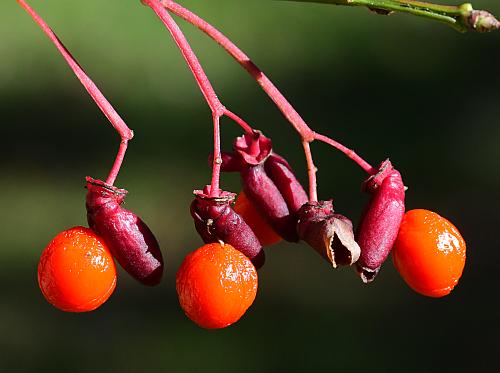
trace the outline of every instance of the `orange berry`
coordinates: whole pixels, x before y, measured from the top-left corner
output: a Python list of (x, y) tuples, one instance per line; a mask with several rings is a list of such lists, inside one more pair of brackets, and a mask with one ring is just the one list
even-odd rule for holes
[(176, 280), (176, 287), (181, 307), (189, 318), (199, 326), (208, 329), (213, 329), (227, 327), (240, 319), (253, 302), (256, 296), (258, 285), (258, 278), (256, 269), (248, 258), (240, 252), (228, 244), (212, 243), (203, 246), (188, 255), (184, 260), (177, 273)]
[(455, 226), (447, 220), (434, 212), (422, 209), (417, 209), (406, 212), (401, 225), (393, 250), (393, 260), (396, 268), (408, 285), (417, 292), (430, 297), (441, 297), (450, 293), (459, 281), (465, 265), (466, 255), (466, 243)]
[(47, 301), (59, 309), (68, 312), (84, 312), (94, 310), (104, 303), (114, 291), (116, 284), (116, 268), (112, 257), (104, 242), (91, 229), (83, 227), (75, 227), (60, 233), (50, 242), (41, 255), (38, 267), (38, 280), (40, 288)]
[(268, 246), (283, 240), (271, 227), (259, 213), (248, 199), (245, 193), (241, 191), (237, 199), (233, 208), (244, 220), (250, 227), (258, 239), (262, 246)]

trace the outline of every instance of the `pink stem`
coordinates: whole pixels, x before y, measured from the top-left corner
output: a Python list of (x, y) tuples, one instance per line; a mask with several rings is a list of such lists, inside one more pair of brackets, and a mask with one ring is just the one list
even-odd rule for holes
[(314, 132), (305, 122), (289, 102), (271, 81), (251, 60), (248, 56), (223, 34), (213, 26), (189, 10), (176, 3), (172, 0), (162, 0), (162, 6), (169, 10), (201, 30), (223, 47), (257, 82), (273, 101), (279, 109), (297, 131), (301, 137), (302, 141), (309, 142), (320, 139), (346, 154), (350, 158), (360, 165), (367, 172), (372, 173), (374, 169), (364, 160), (349, 149), (335, 141)]
[(171, 0), (163, 0), (162, 5), (166, 8), (204, 32), (224, 48), (233, 58), (237, 60), (258, 83), (274, 102), (280, 110), (303, 138), (309, 141), (313, 139), (313, 132), (307, 125), (301, 117), (287, 100), (267, 77), (250, 59), (246, 54), (242, 51), (223, 34), (214, 27), (201, 18), (185, 8)]
[(224, 112), (224, 107), (217, 97), (215, 92), (198, 59), (179, 27), (167, 11), (163, 7), (161, 3), (157, 0), (142, 0), (142, 2), (151, 8), (157, 15), (168, 30), (176, 43), (194, 76), (212, 112), (220, 116), (222, 116)]
[(317, 193), (317, 182), (316, 177), (317, 169), (314, 163), (310, 147), (310, 142), (303, 141), (303, 145), (304, 151), (306, 157), (308, 174), (309, 184), (309, 202), (315, 202), (318, 200)]
[(224, 111), (224, 115), (228, 117), (238, 124), (245, 132), (250, 133), (250, 134), (255, 132), (254, 131), (252, 127), (237, 115), (226, 108)]
[(210, 193), (210, 197), (218, 197), (220, 194), (220, 177), (222, 161), (220, 145), (220, 116), (213, 113), (214, 137), (214, 148), (213, 167), (211, 184)]
[(358, 164), (361, 168), (369, 174), (372, 175), (377, 173), (377, 169), (373, 168), (371, 165), (358, 155), (352, 150), (339, 143), (336, 141), (318, 133), (314, 133), (314, 139), (325, 143), (339, 150), (346, 155), (352, 160)]
[(124, 159), (128, 144), (128, 140), (126, 139), (122, 139), (120, 143), (119, 149), (112, 168), (106, 180), (106, 184), (111, 185), (113, 185), (116, 179), (119, 172)]
[(168, 12), (158, 0), (142, 0), (142, 2), (153, 10), (167, 28), (181, 52), (190, 69), (212, 112), (214, 124), (214, 156), (212, 177), (211, 190), (211, 196), (217, 197), (219, 195), (220, 169), (222, 160), (220, 157), (221, 152), (220, 147), (220, 117), (226, 115), (242, 127), (246, 132), (253, 133), (253, 129), (244, 121), (238, 116), (225, 108), (218, 98), (196, 55), (190, 46), (186, 38), (177, 24)]
[(84, 87), (121, 137), (121, 141), (120, 148), (111, 171), (107, 179), (110, 185), (113, 184), (119, 171), (121, 165), (127, 148), (128, 141), (133, 138), (133, 131), (129, 129), (123, 120), (97, 87), (80, 66), (52, 30), (38, 14), (23, 0), (16, 0), (27, 12), (40, 27), (54, 44), (60, 53), (67, 62)]

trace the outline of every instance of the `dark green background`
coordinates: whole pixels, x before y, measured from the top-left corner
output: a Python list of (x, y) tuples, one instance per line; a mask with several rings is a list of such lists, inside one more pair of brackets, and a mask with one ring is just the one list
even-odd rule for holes
[[(301, 371), (420, 372), (495, 368), (498, 352), (498, 241), (500, 126), (500, 32), (488, 34), (460, 34), (443, 25), (408, 16), (380, 17), (361, 9), (260, 0), (181, 1), (225, 32), (267, 72), (312, 127), (351, 146), (374, 164), (390, 156), (408, 184), (407, 208), (429, 208), (451, 219), (459, 228), (468, 242), (468, 260), (462, 280), (453, 293), (444, 299), (427, 299), (409, 290), (388, 261), (374, 284), (364, 286), (349, 267), (334, 271), (316, 254), (304, 245), (281, 244), (267, 249), (267, 264), (259, 273), (259, 295), (253, 306), (238, 324), (221, 331), (200, 330), (181, 313), (175, 292), (175, 273), (185, 255), (200, 245), (188, 212), (192, 189), (206, 185), (211, 173), (205, 162), (211, 147), (211, 116), (186, 66), (162, 25), (138, 0), (36, 1), (29, 2), (43, 15), (136, 133), (116, 184), (131, 191), (126, 206), (140, 214), (158, 236), (166, 261), (166, 274), (160, 287), (144, 288), (120, 271), (117, 291), (103, 307), (89, 314), (65, 314), (48, 305), (37, 288), (36, 267), (40, 253), (56, 233), (73, 226), (85, 224), (84, 176), (105, 178), (118, 145), (118, 138), (48, 40), (14, 1), (2, 1), (0, 8), (0, 109), (2, 125), (0, 204), (0, 371), (26, 372), (165, 371), (178, 372), (254, 372)], [(192, 27), (180, 22), (224, 103), (274, 139), (275, 149), (287, 157), (305, 182), (305, 166), (298, 137), (256, 84), (217, 45)], [(320, 143), (312, 146), (319, 169), (320, 198), (334, 198), (338, 210), (356, 221), (367, 198), (359, 191), (364, 175), (351, 161)], [(239, 130), (229, 121), (223, 120), (223, 142), (226, 149)], [(473, 3), (500, 15), (499, 1), (485, 0)], [(225, 174), (222, 186), (238, 192), (238, 177)]]

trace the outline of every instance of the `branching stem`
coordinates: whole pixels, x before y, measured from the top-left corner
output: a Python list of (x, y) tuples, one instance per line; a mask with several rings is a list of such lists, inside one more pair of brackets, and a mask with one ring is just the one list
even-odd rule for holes
[[(226, 50), (257, 82), (268, 95), (282, 113), (298, 133), (301, 138), (308, 166), (309, 188), (309, 195), (312, 201), (317, 199), (317, 190), (316, 175), (317, 169), (314, 165), (310, 147), (310, 143), (315, 140), (319, 140), (328, 144), (341, 151), (358, 164), (362, 169), (371, 174), (375, 172), (374, 168), (352, 150), (329, 138), (313, 131), (279, 90), (265, 74), (252, 62), (250, 58), (229, 39), (213, 26), (192, 12), (172, 0), (161, 0), (163, 7), (190, 23), (205, 33)], [(142, 1), (149, 4), (157, 4), (158, 0), (144, 0)]]
[(371, 175), (377, 173), (377, 169), (374, 168), (367, 162), (362, 158), (355, 152), (353, 150), (346, 147), (340, 143), (326, 136), (322, 135), (318, 133), (314, 133), (314, 139), (325, 143), (337, 149), (343, 153), (348, 157), (355, 162), (366, 172)]
[(120, 147), (111, 170), (107, 178), (106, 184), (113, 185), (119, 172), (122, 163), (127, 149), (128, 143), (133, 137), (133, 131), (129, 129), (123, 120), (104, 96), (98, 88), (81, 67), (52, 30), (38, 14), (23, 0), (16, 0), (26, 11), (40, 27), (53, 43), (56, 47), (87, 91), (121, 137)]
[(317, 172), (317, 168), (314, 163), (310, 146), (310, 142), (304, 141), (301, 143), (303, 144), (304, 152), (306, 158), (308, 174), (309, 194), (309, 202), (318, 202), (317, 189), (317, 181), (316, 176)]
[(212, 112), (214, 131), (214, 155), (212, 169), (213, 169), (210, 193), (210, 197), (218, 197), (220, 193), (220, 171), (222, 162), (220, 144), (220, 118), (225, 115), (232, 119), (248, 133), (253, 133), (252, 127), (238, 116), (224, 107), (217, 95), (197, 57), (183, 33), (177, 24), (168, 12), (158, 0), (141, 0), (143, 4), (149, 6), (157, 15), (168, 30), (177, 45), (190, 69)]

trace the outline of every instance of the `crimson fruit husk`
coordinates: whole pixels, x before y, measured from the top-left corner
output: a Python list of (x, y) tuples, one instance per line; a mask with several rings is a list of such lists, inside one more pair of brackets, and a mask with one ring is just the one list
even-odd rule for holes
[(400, 173), (394, 169), (390, 161), (386, 160), (379, 166), (379, 172), (366, 180), (363, 185), (364, 190), (371, 194), (371, 198), (363, 214), (357, 233), (357, 241), (361, 249), (361, 255), (359, 260), (356, 264), (361, 279), (366, 283), (373, 281), (390, 252), (397, 237), (398, 233), (405, 211), (405, 188)]
[(266, 222), (284, 239), (291, 242), (297, 242), (299, 238), (296, 230), (297, 214), (301, 206), (309, 200), (302, 186), (295, 176), (288, 162), (280, 156), (272, 152), (272, 141), (259, 132), (251, 134), (246, 134), (236, 139), (233, 145), (234, 153), (223, 153), (222, 161), (222, 172), (240, 172), (242, 187), (246, 195)]
[(163, 258), (157, 241), (150, 229), (137, 215), (121, 206), (127, 194), (126, 190), (107, 185), (105, 182), (86, 177), (88, 191), (86, 200), (87, 218), (90, 227), (103, 238), (113, 255), (124, 269), (133, 277), (143, 284), (153, 286), (160, 282), (163, 272)]
[(254, 233), (241, 216), (233, 210), (232, 206), (236, 194), (223, 191), (219, 193), (219, 197), (210, 197), (210, 186), (207, 186), (203, 191), (199, 190), (194, 191), (195, 198), (191, 205), (190, 211), (195, 223), (195, 228), (205, 243), (222, 242), (227, 243), (235, 248), (249, 258), (257, 269), (264, 265), (265, 255), (262, 246)]
[(312, 247), (335, 268), (339, 265), (351, 265), (357, 261), (360, 255), (360, 248), (354, 239), (353, 227), (352, 223), (349, 219), (342, 215), (334, 213), (333, 202), (329, 201), (309, 202), (303, 205), (299, 212), (299, 219), (297, 228), (300, 238), (306, 242)]

